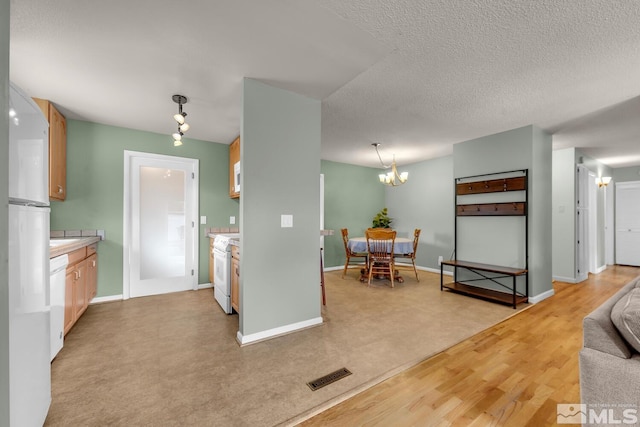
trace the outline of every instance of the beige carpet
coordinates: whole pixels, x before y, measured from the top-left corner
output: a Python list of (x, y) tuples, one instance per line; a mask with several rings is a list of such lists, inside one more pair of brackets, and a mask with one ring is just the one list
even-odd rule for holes
[[(66, 337), (64, 347), (52, 364), (52, 405), (45, 425), (182, 425), (270, 426), (280, 424), (294, 424), (305, 416), (349, 395), (452, 345), (514, 314), (512, 308), (439, 290), (439, 275), (420, 271), (421, 282), (417, 283), (410, 273), (404, 274), (406, 281), (392, 289), (382, 280), (368, 288), (357, 280), (357, 272), (352, 269), (344, 280), (338, 272), (326, 273), (327, 306), (323, 308), (324, 325), (241, 348), (235, 340), (238, 323), (237, 315), (225, 315), (214, 300), (211, 289), (135, 299), (91, 306)], [(314, 392), (305, 383), (343, 367), (354, 374)]]

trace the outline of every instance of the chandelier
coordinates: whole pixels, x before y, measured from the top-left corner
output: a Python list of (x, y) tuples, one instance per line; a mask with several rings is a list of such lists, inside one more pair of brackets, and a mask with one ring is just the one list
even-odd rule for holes
[(386, 169), (391, 168), (391, 170), (385, 174), (379, 174), (379, 178), (380, 182), (386, 185), (391, 186), (398, 186), (404, 184), (408, 179), (408, 172), (404, 172), (398, 173), (395, 160), (395, 155), (393, 156), (393, 160), (391, 165), (385, 165), (380, 155), (378, 148), (381, 144), (377, 143), (373, 143), (370, 145), (374, 146), (379, 159), (382, 166)]
[(185, 122), (185, 120), (187, 113), (182, 111), (182, 105), (187, 103), (187, 97), (185, 96), (176, 94), (172, 96), (172, 100), (179, 105), (178, 113), (173, 116), (178, 126), (178, 131), (172, 134), (174, 141), (174, 146), (182, 146), (182, 137), (186, 131), (190, 128), (189, 124)]

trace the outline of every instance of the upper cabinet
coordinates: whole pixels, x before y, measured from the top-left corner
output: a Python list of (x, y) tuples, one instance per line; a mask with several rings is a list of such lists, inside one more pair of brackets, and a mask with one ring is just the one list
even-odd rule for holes
[(232, 198), (240, 198), (240, 138), (239, 136), (230, 144), (229, 151), (229, 196)]
[(50, 199), (63, 201), (66, 197), (66, 119), (55, 107), (50, 101), (36, 98), (33, 98), (43, 112), (49, 123), (49, 195)]

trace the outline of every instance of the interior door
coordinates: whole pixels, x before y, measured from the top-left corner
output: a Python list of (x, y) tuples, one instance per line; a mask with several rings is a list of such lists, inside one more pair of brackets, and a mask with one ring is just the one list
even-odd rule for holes
[(197, 289), (197, 262), (198, 256), (196, 232), (197, 200), (198, 182), (197, 178), (198, 160), (192, 159), (128, 152), (128, 166), (124, 169), (130, 173), (125, 182), (128, 204), (125, 208), (125, 225), (124, 298), (144, 296)]
[(618, 264), (640, 266), (640, 182), (625, 182), (621, 183), (616, 183), (616, 263)]

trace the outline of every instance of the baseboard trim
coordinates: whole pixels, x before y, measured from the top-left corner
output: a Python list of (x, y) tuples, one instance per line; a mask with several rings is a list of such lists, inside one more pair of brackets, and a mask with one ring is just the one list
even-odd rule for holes
[(607, 265), (606, 264), (597, 268), (595, 274), (598, 274), (602, 272), (607, 269)]
[[(440, 269), (438, 268), (432, 268), (426, 267), (416, 266), (417, 271), (418, 270), (430, 272), (438, 274), (440, 274)], [(343, 270), (344, 266), (336, 266), (334, 267), (330, 267), (324, 268), (325, 273), (326, 272)], [(401, 263), (396, 263), (396, 265), (399, 265), (405, 267), (412, 267), (412, 265), (411, 264)], [(449, 271), (444, 271), (444, 275), (451, 276), (453, 276), (453, 272)], [(355, 264), (352, 266), (356, 266)]]
[(547, 291), (537, 295), (528, 298), (528, 302), (534, 304), (538, 303), (548, 298), (553, 296), (555, 293), (553, 289)]
[(119, 301), (123, 300), (123, 295), (121, 294), (119, 295), (114, 295), (110, 296), (98, 297), (93, 298), (91, 302), (90, 301), (90, 305), (94, 304), (98, 304), (108, 302)]
[[(417, 266), (417, 269), (423, 271), (431, 272), (433, 273), (440, 274), (441, 272), (442, 271), (438, 268), (434, 268)], [(453, 276), (453, 272), (451, 271), (444, 270), (442, 273), (447, 276)]]
[(322, 317), (319, 317), (311, 319), (267, 330), (251, 334), (244, 335), (238, 330), (236, 339), (241, 346), (247, 345), (284, 335), (321, 324), (323, 321)]
[(196, 289), (200, 290), (204, 289), (213, 288), (213, 284), (211, 283), (204, 283), (202, 284), (198, 284), (198, 288)]
[(551, 278), (555, 281), (557, 281), (569, 283), (573, 283), (573, 284), (577, 283), (576, 279), (574, 278), (565, 277), (561, 276), (554, 276)]

